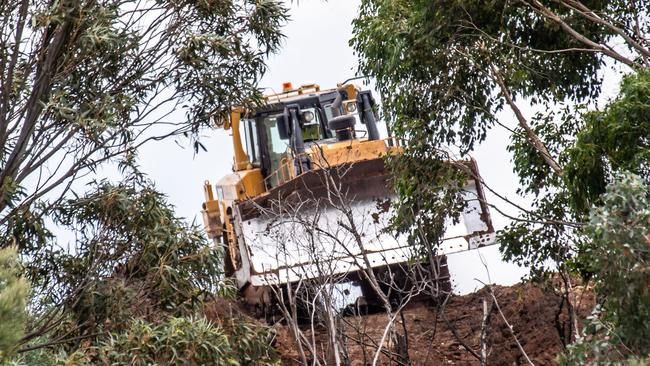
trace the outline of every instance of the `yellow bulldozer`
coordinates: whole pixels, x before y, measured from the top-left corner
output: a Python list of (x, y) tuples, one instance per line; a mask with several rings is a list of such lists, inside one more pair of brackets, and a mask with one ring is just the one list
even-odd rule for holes
[[(234, 151), (233, 172), (218, 180), (213, 188), (209, 181), (204, 182), (205, 198), (202, 212), (207, 235), (225, 251), (224, 266), (225, 274), (234, 280), (243, 298), (250, 304), (267, 305), (275, 302), (272, 287), (289, 286), (325, 276), (352, 283), (345, 293), (371, 300), (378, 288), (367, 285), (361, 273), (370, 269), (379, 273), (412, 266), (418, 256), (408, 238), (394, 234), (389, 228), (396, 194), (390, 184), (391, 176), (385, 164), (386, 155), (402, 153), (400, 142), (390, 136), (378, 119), (376, 103), (371, 92), (347, 82), (326, 90), (313, 83), (295, 88), (286, 82), (282, 92), (265, 96), (261, 105), (252, 110), (234, 108), (229, 119), (223, 121), (216, 127), (231, 131)], [(440, 259), (438, 279), (449, 275), (444, 261), (446, 254), (493, 244), (496, 238), (479, 179), (470, 179), (465, 186), (467, 206), (458, 224), (449, 223), (443, 242), (437, 247), (435, 256)], [(475, 177), (479, 177), (475, 161), (467, 162)]]

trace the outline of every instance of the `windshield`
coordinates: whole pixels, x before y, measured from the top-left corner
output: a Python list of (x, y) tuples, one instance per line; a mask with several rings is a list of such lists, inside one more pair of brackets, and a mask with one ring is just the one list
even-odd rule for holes
[(258, 133), (256, 125), (258, 121), (251, 119), (242, 119), (241, 127), (244, 133), (244, 148), (249, 158), (252, 165), (259, 167), (260, 161), (260, 150), (258, 144)]
[[(289, 136), (291, 126), (279, 126), (279, 121), (283, 121), (283, 112), (260, 117), (258, 120), (264, 130), (264, 141), (259, 142), (265, 147), (263, 149), (268, 152), (268, 162), (265, 162), (265, 173), (267, 177), (267, 183), (270, 187), (274, 187), (290, 178), (291, 171), (295, 166), (291, 163), (287, 163), (287, 158), (291, 158), (289, 153), (291, 144)], [(321, 124), (320, 114), (318, 108), (305, 108), (300, 111), (301, 128), (303, 141), (307, 143), (321, 140), (327, 137)]]
[(265, 136), (267, 136), (265, 143), (266, 145), (266, 149), (269, 154), (270, 165), (268, 170), (270, 186), (276, 186), (280, 183), (278, 175), (283, 173), (274, 174), (281, 166), (282, 161), (287, 155), (290, 145), (290, 140), (288, 138), (282, 138), (278, 126), (277, 118), (283, 114), (265, 116), (262, 122), (263, 126), (266, 131)]

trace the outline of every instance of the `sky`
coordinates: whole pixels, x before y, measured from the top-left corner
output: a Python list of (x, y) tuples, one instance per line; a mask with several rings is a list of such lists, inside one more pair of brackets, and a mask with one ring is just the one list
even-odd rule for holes
[[(280, 91), (283, 82), (292, 82), (294, 86), (313, 82), (325, 87), (331, 87), (355, 75), (357, 60), (348, 42), (352, 34), (352, 21), (357, 12), (360, 0), (332, 0), (325, 2), (318, 0), (292, 2), (291, 20), (284, 30), (286, 39), (280, 53), (272, 56), (268, 62), (269, 70), (261, 82), (261, 86)], [(140, 154), (140, 165), (160, 190), (166, 193), (180, 216), (201, 223), (200, 211), (203, 200), (203, 181), (208, 180), (214, 182), (231, 171), (232, 163), (232, 143), (228, 130), (205, 131), (201, 141), (209, 151), (196, 154), (183, 137), (175, 141), (146, 145)], [(481, 282), (509, 285), (519, 282), (527, 270), (502, 260), (497, 245), (447, 256), (455, 292), (463, 294), (482, 288)], [(501, 127), (491, 131), (487, 140), (477, 147), (473, 155), (477, 162), (482, 176), (488, 185), (498, 188), (499, 193), (514, 200), (522, 202), (516, 193), (517, 179), (512, 170), (511, 158), (506, 149), (509, 133)], [(508, 219), (491, 210), (496, 230), (508, 224)], [(501, 122), (509, 126), (515, 126), (515, 117), (506, 111), (501, 116)], [(502, 202), (488, 193), (488, 201), (503, 207)], [(529, 116), (534, 112), (524, 107), (523, 112)], [(513, 210), (505, 208), (508, 213), (515, 214)]]

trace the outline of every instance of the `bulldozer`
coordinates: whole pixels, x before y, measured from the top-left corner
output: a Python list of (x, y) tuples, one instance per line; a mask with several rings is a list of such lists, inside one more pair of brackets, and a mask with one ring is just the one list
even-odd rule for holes
[[(391, 136), (378, 117), (378, 107), (372, 92), (350, 83), (338, 84), (335, 88), (323, 89), (317, 84), (302, 85), (294, 88), (291, 83), (285, 83), (281, 92), (266, 95), (255, 109), (233, 108), (229, 118), (221, 119), (215, 127), (231, 131), (234, 157), (232, 173), (217, 180), (214, 186), (207, 180), (204, 185), (203, 220), (208, 237), (224, 250), (224, 273), (233, 280), (246, 302), (253, 305), (268, 305), (275, 302), (273, 288), (290, 286), (327, 276), (352, 283), (344, 292), (355, 295), (343, 305), (352, 303), (360, 298), (366, 303), (376, 298), (372, 293), (379, 290), (365, 283), (363, 272), (371, 269), (378, 273), (393, 272), (413, 265), (414, 259), (423, 256), (414, 252), (414, 244), (405, 236), (396, 235), (389, 229), (397, 195), (391, 184), (391, 174), (386, 165), (386, 157), (404, 152), (402, 142)], [(495, 243), (495, 235), (475, 160), (466, 164), (474, 173), (463, 189), (467, 204), (459, 223), (449, 223), (442, 243), (436, 246), (437, 278), (449, 279), (445, 255)]]

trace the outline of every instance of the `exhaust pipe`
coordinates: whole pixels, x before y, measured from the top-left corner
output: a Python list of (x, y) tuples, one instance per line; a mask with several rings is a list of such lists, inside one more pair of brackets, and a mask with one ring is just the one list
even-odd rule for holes
[(337, 141), (345, 141), (350, 140), (354, 137), (352, 131), (356, 121), (355, 116), (347, 115), (343, 115), (331, 118), (328, 123), (329, 128), (335, 131), (336, 135)]
[(286, 120), (290, 121), (291, 131), (291, 143), (295, 156), (294, 163), (296, 171), (296, 176), (304, 172), (311, 170), (311, 162), (305, 154), (305, 147), (300, 122), (298, 117), (300, 108), (297, 104), (293, 104), (285, 106), (284, 115)]
[(368, 140), (377, 140), (380, 138), (373, 109), (372, 109), (375, 104), (374, 99), (369, 91), (360, 91), (357, 96), (357, 102), (359, 109), (362, 123), (366, 124), (368, 132)]

